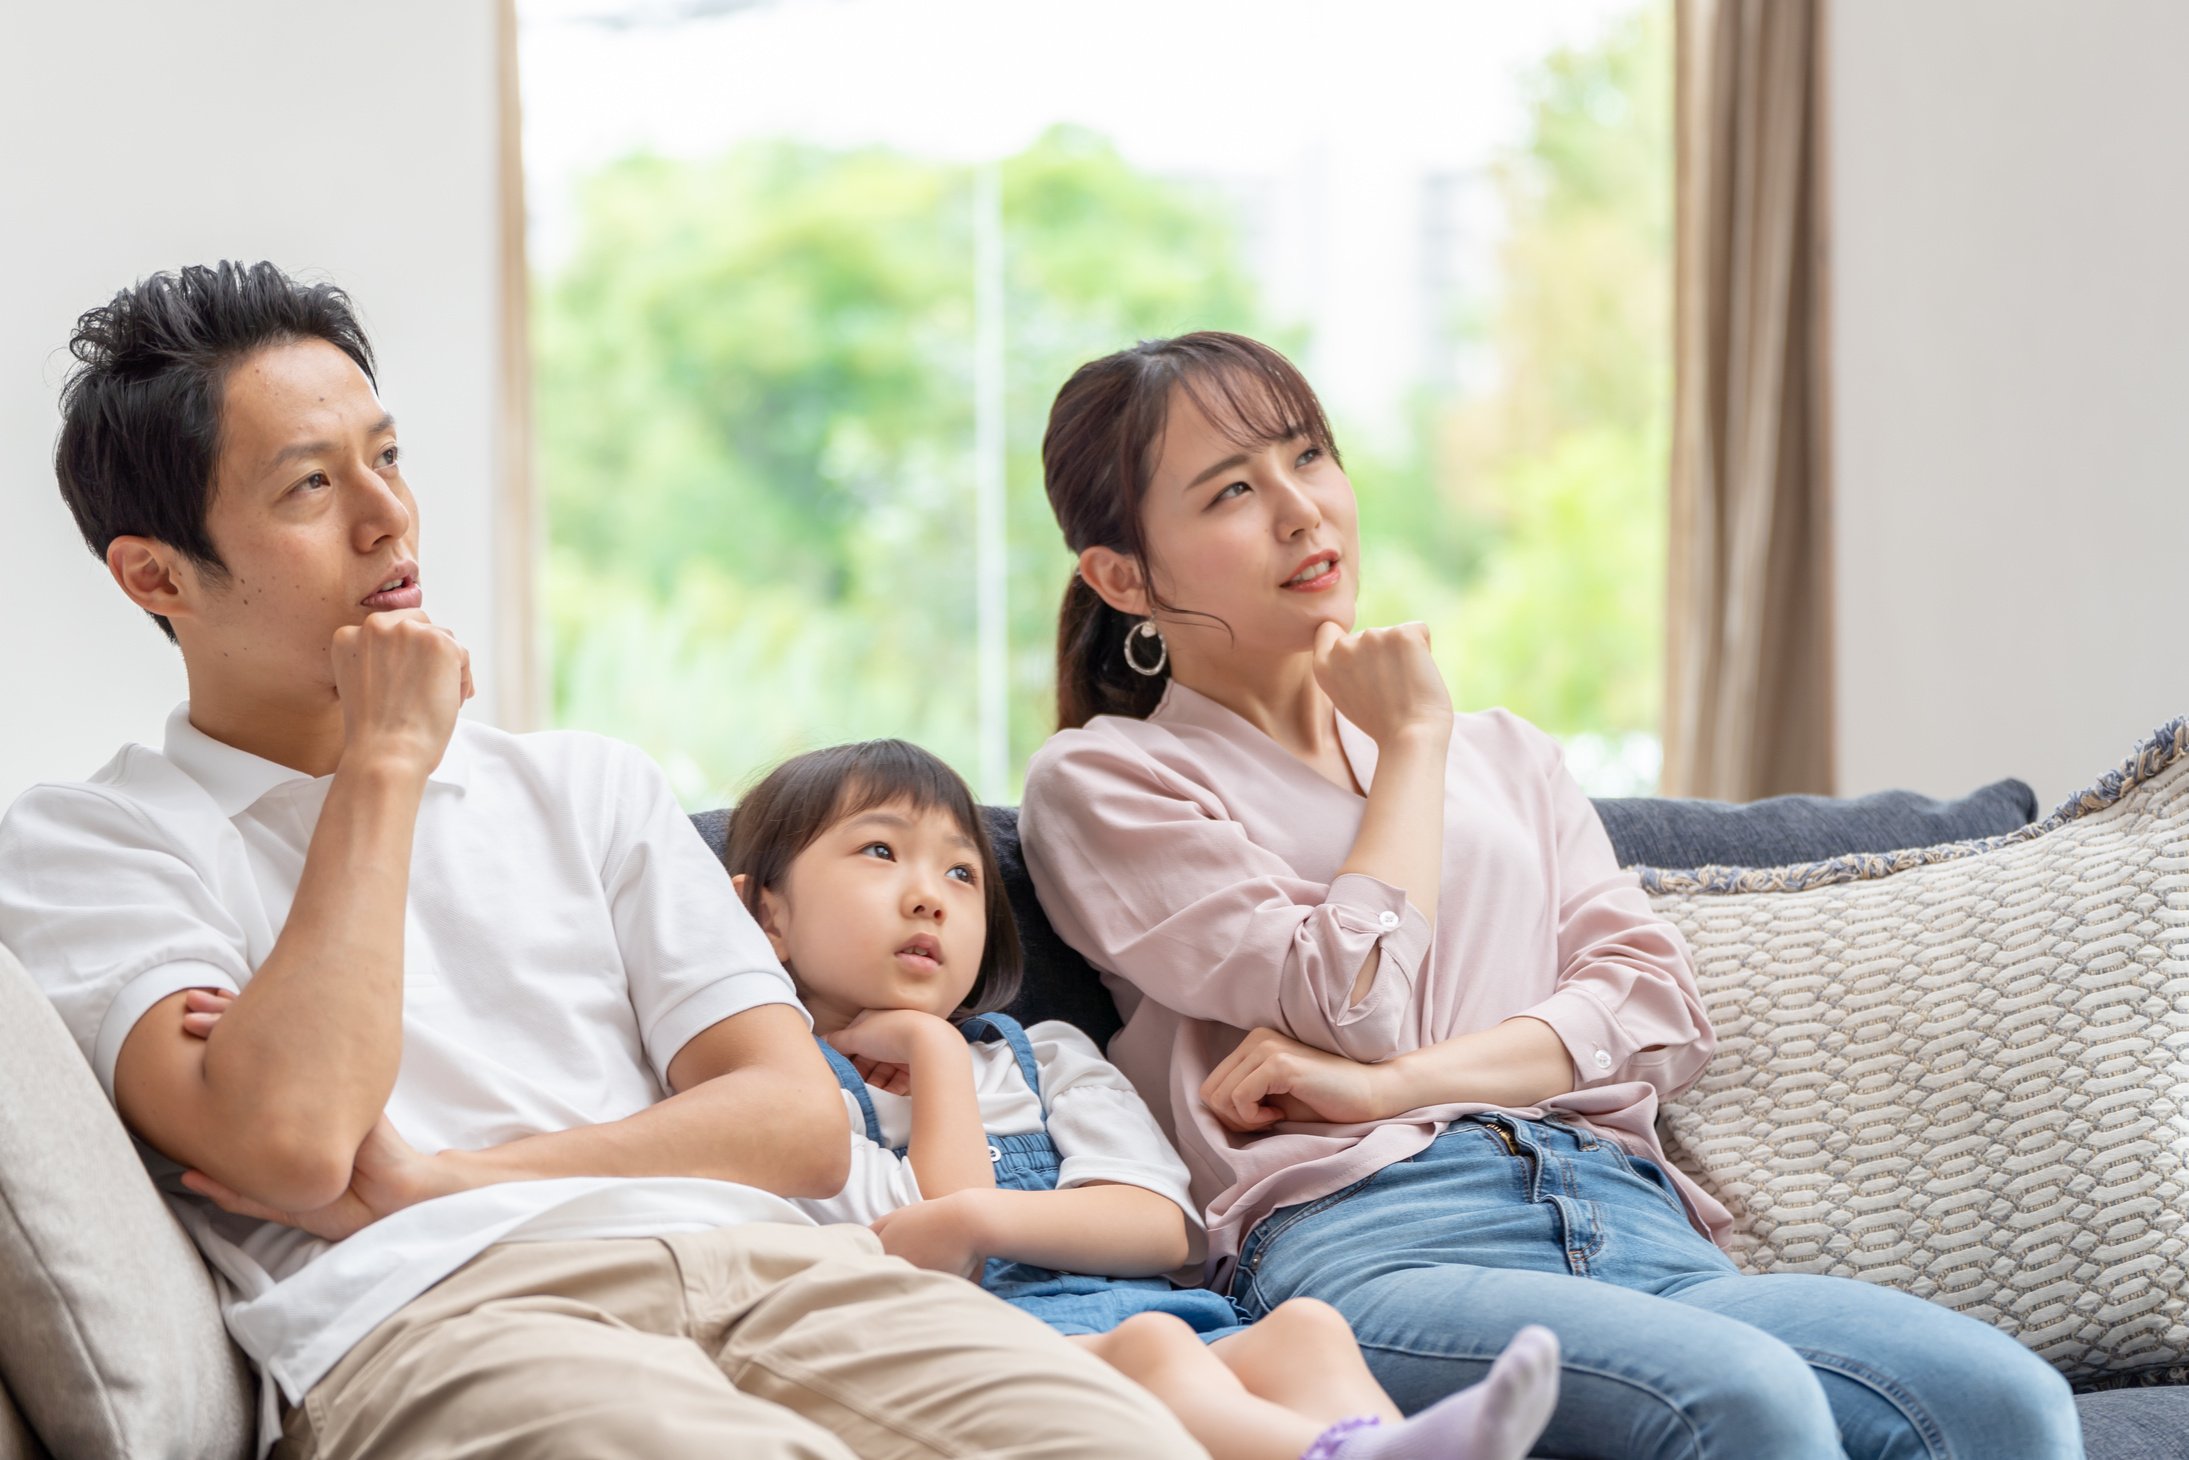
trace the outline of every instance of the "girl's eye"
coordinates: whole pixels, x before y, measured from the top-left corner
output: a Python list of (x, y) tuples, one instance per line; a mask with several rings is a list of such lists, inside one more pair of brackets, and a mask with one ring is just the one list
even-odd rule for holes
[(975, 883), (977, 879), (974, 869), (967, 865), (961, 864), (951, 868), (947, 876), (958, 877), (969, 885)]
[(878, 841), (866, 844), (860, 848), (860, 855), (873, 854), (884, 860), (893, 860), (893, 851), (887, 843)]
[(1229, 484), (1217, 493), (1211, 500), (1210, 506), (1229, 500), (1236, 493), (1242, 493), (1249, 490), (1248, 485), (1242, 481)]

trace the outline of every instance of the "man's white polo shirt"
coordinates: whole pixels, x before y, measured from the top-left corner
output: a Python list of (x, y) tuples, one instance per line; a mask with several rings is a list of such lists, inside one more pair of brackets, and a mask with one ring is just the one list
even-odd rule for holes
[[(416, 825), (405, 930), (404, 1050), (387, 1117), (418, 1149), (481, 1148), (533, 1134), (623, 1119), (664, 1098), (669, 1064), (687, 1040), (718, 1021), (763, 1003), (797, 1004), (791, 984), (654, 764), (631, 746), (571, 731), (516, 736), (462, 721), (426, 787)], [(189, 723), (187, 703), (170, 716), (162, 753), (130, 744), (86, 783), (44, 784), (23, 793), (0, 822), (0, 936), (51, 997), (112, 1099), (115, 1060), (128, 1030), (158, 1000), (192, 986), (240, 990), (268, 957), (285, 920), (331, 778), (315, 779), (211, 739)], [(338, 1244), (224, 1213), (180, 1187), (178, 1167), (139, 1145), (169, 1201), (226, 1284), (226, 1321), (264, 1373), (261, 1453), (278, 1438), (278, 1393), (296, 1403), (367, 1331), (494, 1241), (661, 1235), (757, 1220), (808, 1223), (788, 1201), (750, 1187), (700, 1179), (573, 1178), (495, 1185), (406, 1208)]]

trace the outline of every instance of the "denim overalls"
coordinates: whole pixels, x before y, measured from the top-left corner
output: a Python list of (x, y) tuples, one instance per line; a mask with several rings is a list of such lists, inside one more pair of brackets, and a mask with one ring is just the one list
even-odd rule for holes
[[(1161, 1277), (1118, 1278), (1069, 1273), (993, 1258), (987, 1262), (981, 1286), (1066, 1334), (1103, 1334), (1137, 1313), (1168, 1312), (1184, 1320), (1207, 1342), (1226, 1335), (1240, 1327), (1239, 1316), (1227, 1297), (1205, 1289), (1178, 1289)], [(1000, 1037), (1008, 1043), (1023, 1079), (1041, 1105), (1043, 1128), (1037, 1131), (987, 1135), (997, 1188), (1028, 1191), (1054, 1191), (1062, 1160), (1047, 1130), (1049, 1112), (1031, 1043), (1019, 1023), (1002, 1013), (968, 1018), (957, 1025), (970, 1043)], [(874, 1144), (884, 1145), (880, 1125), (864, 1080), (845, 1056), (824, 1041), (820, 1044), (843, 1088), (855, 1097), (865, 1118), (865, 1134)], [(893, 1152), (902, 1160), (907, 1149), (897, 1147)]]

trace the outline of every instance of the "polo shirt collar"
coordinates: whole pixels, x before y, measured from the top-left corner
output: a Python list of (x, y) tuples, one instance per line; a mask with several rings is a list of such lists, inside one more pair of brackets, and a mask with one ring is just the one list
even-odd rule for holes
[[(190, 723), (187, 700), (173, 709), (166, 723), (163, 755), (211, 795), (223, 816), (231, 819), (273, 790), (290, 783), (314, 779), (303, 772), (250, 753), (210, 737)], [(439, 764), (428, 775), (429, 782), (462, 790), (468, 782), (470, 762), (463, 722), (459, 721)]]

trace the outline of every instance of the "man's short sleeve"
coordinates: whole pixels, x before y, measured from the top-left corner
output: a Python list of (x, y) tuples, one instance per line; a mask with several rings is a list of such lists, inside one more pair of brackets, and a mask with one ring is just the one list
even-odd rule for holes
[(131, 1028), (155, 1003), (183, 989), (214, 986), (238, 992), (251, 974), (245, 935), (183, 846), (126, 799), (93, 785), (42, 785), (23, 793), (0, 821), (0, 943), (12, 951), (54, 1004), (112, 1100), (116, 1059)]
[(668, 1067), (689, 1040), (717, 1022), (765, 1003), (785, 1003), (801, 1009), (793, 986), (756, 923), (735, 895), (731, 880), (677, 802), (663, 773), (637, 749), (620, 745), (613, 828), (604, 869), (604, 883), (644, 1046), (664, 1089), (669, 1089)]

